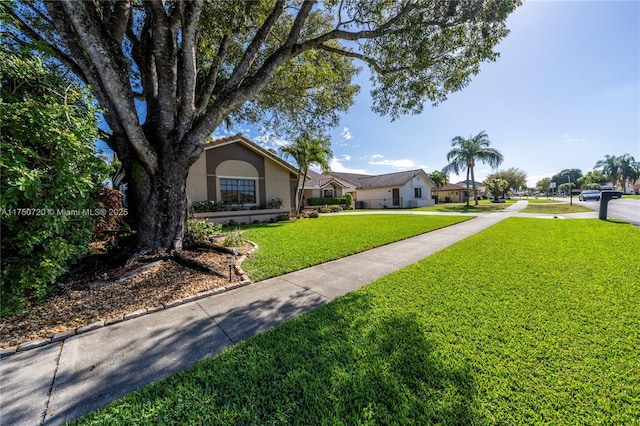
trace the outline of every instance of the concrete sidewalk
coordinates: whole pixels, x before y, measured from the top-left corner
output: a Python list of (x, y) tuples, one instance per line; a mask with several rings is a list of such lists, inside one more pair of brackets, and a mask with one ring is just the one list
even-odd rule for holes
[(147, 384), (184, 369), (233, 345), (354, 290), (387, 274), (414, 263), (461, 240), (493, 225), (523, 209), (528, 203), (520, 201), (503, 211), (481, 215), (468, 221), (361, 253), (164, 310), (71, 337), (63, 341), (12, 355), (0, 360), (0, 425), (57, 425), (75, 419)]

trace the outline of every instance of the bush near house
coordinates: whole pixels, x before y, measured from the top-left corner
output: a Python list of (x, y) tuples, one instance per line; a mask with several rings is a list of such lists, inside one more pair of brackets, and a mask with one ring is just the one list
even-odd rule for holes
[(351, 197), (347, 198), (346, 196), (344, 197), (331, 197), (309, 198), (306, 201), (307, 205), (311, 206), (332, 205), (340, 205), (342, 204), (347, 205), (351, 205)]
[(28, 53), (12, 51), (4, 46), (0, 52), (0, 99), (0, 148), (2, 152), (0, 163), (2, 178), (0, 183), (1, 241), (2, 315), (22, 309), (27, 297), (43, 298), (55, 288), (56, 279), (67, 271), (68, 265), (85, 254), (97, 221), (105, 215), (105, 209), (100, 207), (97, 198), (101, 182), (108, 176), (108, 165), (94, 155), (94, 142), (98, 137), (96, 111), (88, 94), (59, 73), (50, 70), (37, 58)]

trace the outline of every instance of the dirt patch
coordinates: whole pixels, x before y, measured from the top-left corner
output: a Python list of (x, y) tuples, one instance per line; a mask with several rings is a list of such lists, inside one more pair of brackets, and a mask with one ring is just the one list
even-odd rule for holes
[[(181, 265), (172, 260), (113, 267), (106, 266), (107, 262), (102, 262), (92, 259), (93, 268), (84, 267), (85, 271), (76, 271), (75, 279), (64, 286), (58, 294), (39, 303), (29, 306), (27, 314), (4, 317), (0, 323), (0, 349), (9, 348), (29, 341), (50, 337), (54, 334), (73, 329), (100, 321), (119, 317), (125, 314), (198, 294), (205, 291), (217, 289), (229, 285), (229, 279), (202, 272)], [(226, 255), (209, 251), (184, 251), (183, 256), (205, 264), (221, 272), (228, 274)], [(240, 255), (246, 254), (254, 247), (247, 242), (243, 247), (236, 248)], [(242, 278), (233, 271), (232, 282), (239, 282)]]

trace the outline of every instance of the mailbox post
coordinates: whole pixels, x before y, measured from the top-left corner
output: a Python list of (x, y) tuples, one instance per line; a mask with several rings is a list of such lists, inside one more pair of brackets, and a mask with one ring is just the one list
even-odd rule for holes
[(622, 197), (622, 192), (620, 191), (606, 190), (601, 191), (601, 195), (599, 209), (599, 220), (607, 220), (607, 212), (608, 202), (612, 199), (616, 199)]

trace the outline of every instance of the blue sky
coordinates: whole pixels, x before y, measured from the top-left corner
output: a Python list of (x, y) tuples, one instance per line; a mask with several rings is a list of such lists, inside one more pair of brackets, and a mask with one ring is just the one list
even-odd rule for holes
[[(585, 173), (606, 155), (630, 154), (640, 161), (640, 2), (584, 1), (528, 1), (508, 18), (509, 35), (496, 49), (501, 55), (496, 62), (482, 64), (481, 71), (464, 90), (450, 95), (447, 101), (434, 108), (428, 106), (421, 115), (403, 117), (393, 122), (372, 112), (366, 67), (357, 79), (362, 89), (351, 109), (343, 116), (340, 126), (332, 132), (333, 171), (378, 174), (421, 168), (429, 173), (445, 166), (451, 139), (458, 135), (466, 137), (485, 131), (495, 148), (503, 153), (504, 161), (500, 168), (518, 167), (527, 173), (529, 186), (566, 168), (579, 168)], [(229, 133), (240, 131), (257, 142), (268, 139), (258, 129), (238, 128)], [(476, 180), (482, 181), (492, 170), (480, 163), (476, 168)], [(455, 183), (462, 178), (451, 176), (450, 180)]]

